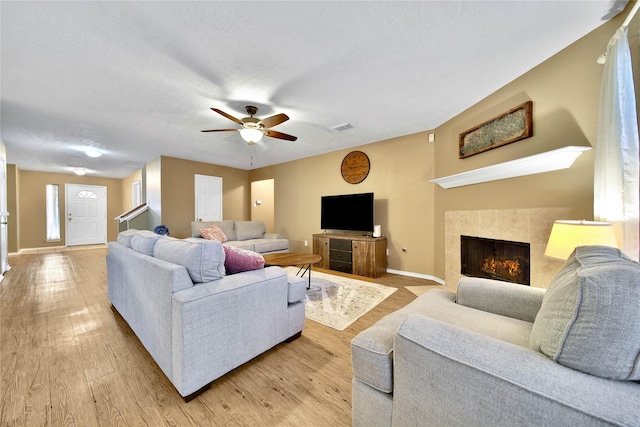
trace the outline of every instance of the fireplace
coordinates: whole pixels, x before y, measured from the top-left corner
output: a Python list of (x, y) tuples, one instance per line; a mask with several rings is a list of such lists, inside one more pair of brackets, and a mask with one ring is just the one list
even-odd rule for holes
[(466, 276), (487, 278), (526, 285), (530, 285), (530, 243), (516, 242), (468, 236), (461, 235), (461, 274)]

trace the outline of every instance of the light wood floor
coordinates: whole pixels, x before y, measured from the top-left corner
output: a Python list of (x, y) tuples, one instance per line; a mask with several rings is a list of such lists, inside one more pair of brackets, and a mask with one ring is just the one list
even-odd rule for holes
[(403, 286), (439, 285), (424, 280), (388, 274), (374, 281), (400, 289), (344, 331), (337, 331), (308, 320), (301, 338), (287, 344), (280, 345), (215, 381), (209, 390), (190, 402), (185, 403), (123, 320), (112, 308), (107, 296), (106, 248), (89, 250), (17, 255), (10, 257), (11, 269), (0, 284), (0, 426), (106, 426), (110, 425), (127, 426), (347, 426), (351, 424), (351, 380), (350, 339), (386, 314), (403, 306), (416, 297)]

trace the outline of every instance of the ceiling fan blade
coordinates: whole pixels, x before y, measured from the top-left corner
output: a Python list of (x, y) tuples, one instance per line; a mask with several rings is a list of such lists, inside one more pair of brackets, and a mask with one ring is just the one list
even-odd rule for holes
[(266, 136), (274, 138), (287, 140), (292, 141), (296, 141), (297, 137), (280, 132), (272, 130), (264, 130), (263, 132)]
[(233, 131), (237, 131), (240, 129), (216, 129), (214, 130), (203, 130), (200, 132), (220, 132)]
[(238, 124), (242, 125), (243, 123), (243, 122), (236, 118), (220, 110), (215, 108), (212, 108), (210, 109), (217, 113)]
[(268, 117), (259, 121), (258, 124), (264, 126), (264, 128), (269, 128), (275, 126), (288, 120), (289, 120), (289, 117), (285, 114), (283, 113)]

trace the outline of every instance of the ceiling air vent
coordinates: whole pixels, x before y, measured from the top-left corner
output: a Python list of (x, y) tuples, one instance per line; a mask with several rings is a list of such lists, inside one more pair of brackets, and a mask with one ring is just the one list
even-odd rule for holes
[(141, 169), (146, 165), (143, 163), (131, 161), (126, 161), (120, 165), (122, 167), (130, 169)]
[(329, 129), (331, 130), (340, 132), (348, 130), (353, 128), (354, 127), (352, 124), (348, 123), (343, 123), (345, 124), (338, 125), (331, 128)]

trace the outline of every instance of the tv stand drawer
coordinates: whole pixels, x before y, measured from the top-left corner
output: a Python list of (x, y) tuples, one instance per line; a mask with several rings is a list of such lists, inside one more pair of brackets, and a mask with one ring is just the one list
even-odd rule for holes
[(353, 267), (351, 262), (346, 262), (334, 260), (330, 260), (330, 269), (336, 271), (338, 271), (346, 273), (352, 273)]
[(350, 251), (331, 250), (330, 253), (330, 260), (335, 261), (340, 261), (345, 262), (352, 263), (352, 252)]
[(331, 238), (330, 241), (330, 249), (333, 250), (349, 251), (349, 253), (352, 249), (352, 241), (348, 239), (339, 239)]

